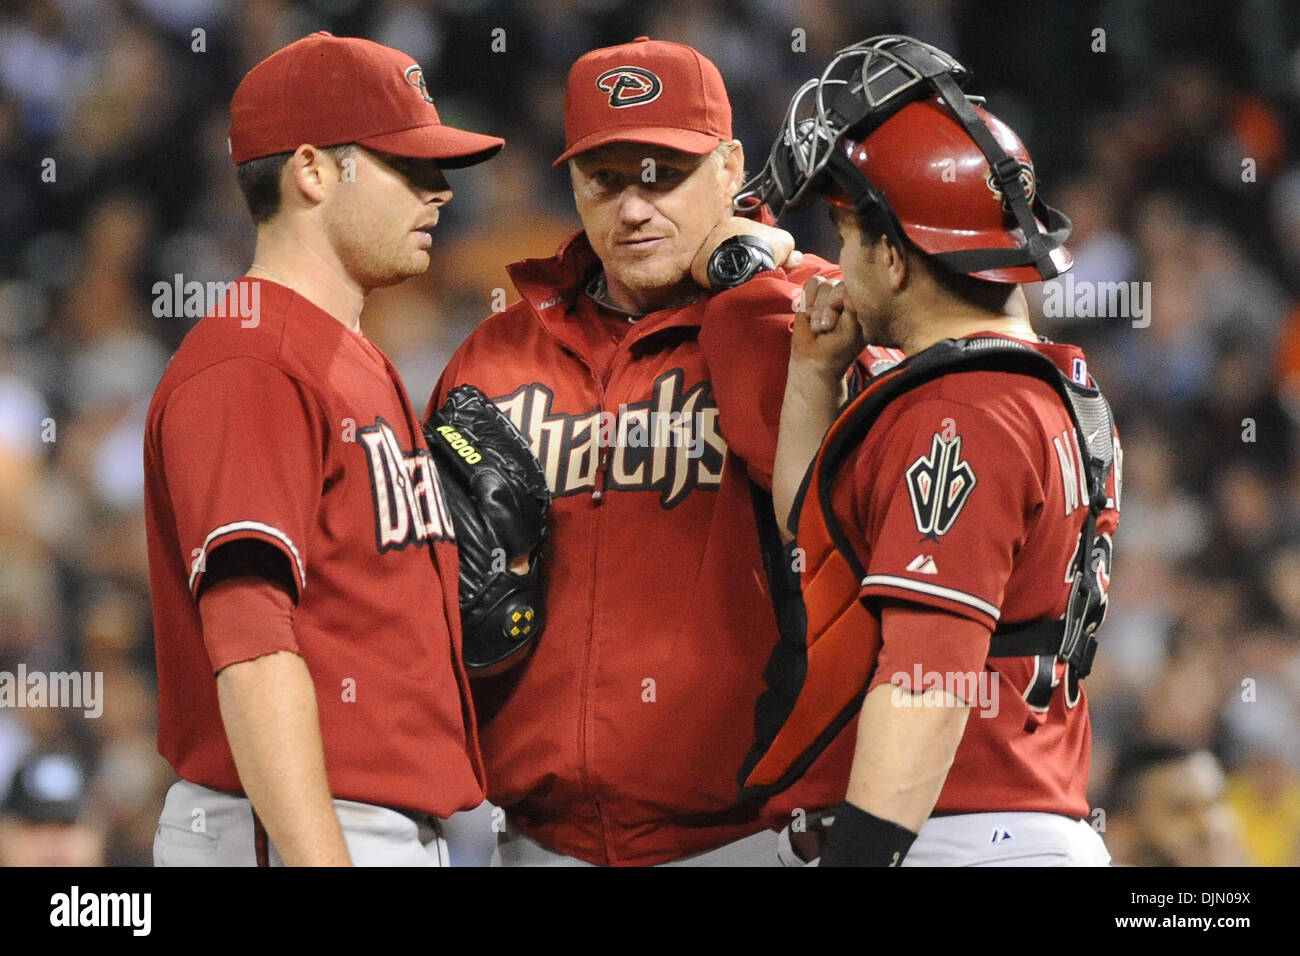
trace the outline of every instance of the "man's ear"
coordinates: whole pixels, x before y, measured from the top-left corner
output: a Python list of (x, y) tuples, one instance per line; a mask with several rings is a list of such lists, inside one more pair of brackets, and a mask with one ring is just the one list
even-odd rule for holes
[(892, 290), (897, 291), (903, 287), (907, 280), (909, 273), (909, 262), (908, 253), (894, 244), (887, 236), (882, 235), (878, 240), (881, 245), (887, 269), (887, 274)]
[(744, 154), (742, 144), (737, 140), (732, 140), (733, 148), (727, 156), (723, 166), (726, 195), (733, 198), (739, 191), (744, 179)]
[(338, 168), (330, 156), (326, 153), (309, 144), (303, 144), (296, 149), (286, 164), (281, 183), (282, 195), (287, 199), (314, 206), (323, 201), (338, 178)]

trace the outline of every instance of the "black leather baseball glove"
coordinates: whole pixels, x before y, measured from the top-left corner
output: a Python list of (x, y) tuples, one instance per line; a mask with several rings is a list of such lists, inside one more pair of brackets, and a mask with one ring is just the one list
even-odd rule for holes
[[(459, 552), (459, 581), (464, 660), (471, 676), (490, 676), (511, 667), (526, 656), (545, 624), (541, 585), (541, 549), (547, 533), (550, 495), (544, 474), (526, 439), (511, 422), (477, 387), (463, 384), (451, 391), (445, 404), (424, 425), (425, 436), (438, 468), (445, 497), (452, 515)], [(525, 557), (528, 561), (526, 570), (519, 570)]]

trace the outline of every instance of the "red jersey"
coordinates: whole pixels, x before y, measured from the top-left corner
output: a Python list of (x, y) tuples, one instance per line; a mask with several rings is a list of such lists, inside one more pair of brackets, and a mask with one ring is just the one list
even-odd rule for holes
[(498, 712), (482, 717), (490, 799), (505, 807), (522, 832), (559, 852), (600, 864), (654, 864), (725, 844), (763, 827), (757, 817), (736, 812), (735, 774), (752, 739), (752, 711), (777, 630), (760, 551), (758, 521), (771, 522), (770, 503), (755, 501), (753, 487), (770, 488), (796, 290), (810, 274), (835, 272), (829, 264), (809, 255), (797, 270), (764, 272), (736, 289), (644, 316), (635, 322), (599, 305), (582, 291), (600, 264), (581, 232), (563, 245), (554, 259), (516, 262), (509, 272), (523, 300), (484, 321), (455, 354), (433, 398), (432, 409), (459, 383), (478, 385), (528, 435), (555, 495), (546, 580), (547, 625), (530, 660), (498, 681), (518, 681)]
[[(214, 673), (231, 664), (288, 648), (302, 656), (314, 681), (329, 784), (334, 797), (447, 816), (482, 802), (482, 770), (460, 649), (457, 566), (453, 530), (421, 429), (394, 368), (377, 348), (305, 299), (277, 284), (241, 278), (261, 293), (256, 325), (246, 326), (233, 309), (219, 309), (195, 325), (166, 369), (149, 408), (145, 447), (146, 513), (159, 690), (159, 750), (183, 779), (221, 791), (242, 792), (220, 716)], [(251, 537), (282, 552), (295, 578), (294, 647), (224, 647), (203, 635), (196, 601), (208, 557), (227, 543)]]
[[(974, 620), (987, 628), (1064, 615), (1070, 588), (1067, 580), (1088, 506), (1086, 481), (1074, 426), (1058, 394), (1044, 381), (1020, 374), (980, 371), (949, 374), (909, 391), (889, 404), (834, 480), (832, 506), (867, 572), (859, 596), (919, 603)], [(1040, 811), (1081, 818), (1087, 815), (1086, 787), (1090, 758), (1090, 726), (1085, 692), (1072, 704), (1058, 687), (1045, 714), (1032, 711), (1022, 696), (1034, 676), (1034, 657), (988, 658), (989, 639), (957, 644), (936, 633), (902, 643), (885, 635), (871, 687), (890, 682), (919, 690), (932, 686), (975, 688), (958, 694), (974, 706), (935, 812)], [(1081, 384), (1088, 384), (1084, 355), (1074, 346), (1040, 343), (1034, 346)], [(1109, 488), (1111, 504), (1098, 520), (1098, 532), (1109, 544), (1118, 523), (1121, 458), (1118, 443)]]

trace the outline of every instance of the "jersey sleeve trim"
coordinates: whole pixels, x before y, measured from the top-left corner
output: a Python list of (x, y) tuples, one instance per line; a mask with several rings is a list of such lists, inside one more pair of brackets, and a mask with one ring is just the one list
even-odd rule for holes
[(894, 575), (873, 574), (865, 576), (861, 582), (862, 596), (877, 596), (884, 590), (901, 590), (925, 595), (932, 598), (938, 598), (977, 610), (988, 617), (995, 624), (999, 620), (1001, 612), (999, 607), (976, 596), (951, 588), (925, 582), (916, 581)]
[(301, 596), (305, 583), (305, 570), (299, 551), (290, 537), (279, 529), (258, 521), (247, 520), (228, 523), (213, 530), (207, 537), (193, 563), (189, 581), (190, 593), (197, 595), (208, 554), (221, 544), (242, 538), (260, 538), (280, 547), (292, 561), (298, 591)]

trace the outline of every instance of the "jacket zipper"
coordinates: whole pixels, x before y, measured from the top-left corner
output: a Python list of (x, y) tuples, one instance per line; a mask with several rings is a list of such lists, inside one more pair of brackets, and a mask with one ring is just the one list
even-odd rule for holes
[(603, 500), (610, 453), (607, 449), (602, 449), (599, 456), (594, 489), (592, 493), (592, 497), (594, 505), (600, 505)]
[[(580, 704), (578, 734), (579, 771), (582, 787), (587, 794), (596, 816), (602, 853), (607, 861), (612, 858), (602, 808), (593, 790), (590, 778), (587, 742), (589, 685), (591, 678), (591, 662), (595, 632), (596, 599), (599, 564), (597, 553), (601, 536), (601, 506), (605, 490), (611, 450), (603, 447), (599, 454), (595, 485), (591, 497), (595, 513), (591, 552), (591, 599), (592, 625), (585, 642), (580, 683)], [(607, 401), (605, 384), (586, 357), (566, 345), (543, 323), (550, 336), (580, 360), (597, 386), (600, 410), (605, 412)], [(611, 381), (618, 364), (626, 352), (626, 338), (615, 357), (610, 370)]]
[[(591, 661), (594, 645), (599, 563), (597, 553), (601, 536), (601, 503), (603, 498), (609, 455), (609, 449), (600, 448), (595, 487), (592, 494), (594, 524), (590, 552), (591, 564), (590, 573), (591, 585), (590, 604), (592, 617), (589, 631), (585, 639), (580, 684), (580, 705), (578, 733), (579, 768), (583, 789), (587, 794), (596, 817), (602, 854), (608, 859), (609, 851), (606, 828), (601, 807), (591, 783), (587, 737), (588, 732)], [(604, 411), (606, 404), (605, 384), (585, 357), (580, 357), (597, 386), (600, 410)]]

